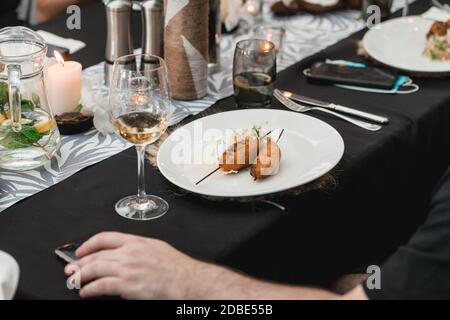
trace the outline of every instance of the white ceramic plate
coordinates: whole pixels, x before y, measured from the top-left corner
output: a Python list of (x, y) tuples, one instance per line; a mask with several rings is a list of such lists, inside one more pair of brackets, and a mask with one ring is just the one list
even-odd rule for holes
[[(163, 175), (172, 183), (186, 190), (199, 194), (218, 197), (239, 197), (258, 196), (278, 192), (299, 186), (309, 182), (323, 175), (333, 168), (340, 160), (344, 151), (344, 143), (342, 137), (334, 128), (322, 121), (309, 116), (289, 111), (265, 109), (250, 109), (219, 113), (196, 120), (178, 129), (169, 136), (160, 147), (157, 158), (158, 167)], [(218, 157), (224, 148), (218, 149), (218, 141), (225, 139), (231, 135), (230, 129), (244, 129), (263, 124), (266, 129), (285, 129), (279, 143), (282, 155), (279, 174), (255, 182), (250, 175), (249, 168), (236, 174), (226, 174), (221, 171), (215, 173), (198, 185), (194, 184), (218, 166)], [(280, 130), (274, 130), (272, 137), (277, 140)]]
[(363, 45), (369, 56), (384, 64), (398, 69), (415, 72), (450, 72), (450, 61), (434, 61), (423, 55), (424, 50), (426, 46), (426, 36), (433, 22), (418, 16), (413, 16), (409, 17), (403, 17), (390, 20), (382, 23), (377, 27), (370, 29), (365, 35), (363, 39)]

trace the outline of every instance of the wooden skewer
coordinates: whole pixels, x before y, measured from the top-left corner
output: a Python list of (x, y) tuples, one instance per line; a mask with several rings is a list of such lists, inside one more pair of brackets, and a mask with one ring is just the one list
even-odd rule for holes
[[(201, 184), (200, 183), (212, 175), (220, 169), (220, 166), (218, 167), (209, 173), (197, 182), (196, 181), (195, 185)], [(273, 132), (273, 130), (268, 131), (265, 135), (258, 139), (260, 140), (264, 138)], [(281, 137), (281, 133), (280, 136), (278, 139)], [(283, 128), (283, 130), (282, 133), (284, 130)]]
[(219, 167), (218, 167), (212, 171), (202, 178), (202, 179), (195, 183), (197, 185), (219, 170), (221, 168)]
[(278, 145), (278, 143), (281, 138), (283, 134), (285, 129), (282, 129), (276, 142)]

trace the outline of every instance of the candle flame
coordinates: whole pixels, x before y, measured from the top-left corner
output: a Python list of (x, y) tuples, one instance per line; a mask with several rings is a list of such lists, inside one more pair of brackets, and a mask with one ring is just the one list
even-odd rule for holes
[(267, 40), (263, 41), (262, 41), (259, 46), (261, 51), (264, 51), (262, 52), (267, 53), (271, 51), (273, 47), (272, 46), (271, 42), (267, 41)]
[(64, 60), (60, 53), (59, 52), (55, 50), (54, 53), (54, 55), (56, 59), (58, 62), (59, 63), (63, 66), (64, 66), (65, 61)]
[(144, 105), (148, 103), (148, 97), (139, 95), (136, 95), (132, 97), (133, 102), (138, 105)]
[(247, 11), (250, 13), (255, 13), (257, 11), (255, 5), (251, 4), (250, 3), (247, 7)]

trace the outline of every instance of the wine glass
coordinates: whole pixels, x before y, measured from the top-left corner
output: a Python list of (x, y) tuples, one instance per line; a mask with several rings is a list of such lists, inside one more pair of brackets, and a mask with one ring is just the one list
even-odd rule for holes
[(112, 76), (110, 84), (110, 110), (111, 120), (117, 134), (136, 146), (138, 161), (138, 191), (137, 195), (128, 196), (118, 201), (115, 206), (116, 212), (123, 217), (136, 220), (148, 220), (160, 217), (168, 211), (169, 206), (167, 202), (160, 197), (146, 194), (145, 189), (144, 169), (145, 165), (145, 150), (148, 145), (158, 140), (167, 128), (171, 111), (170, 91), (166, 65), (163, 59), (157, 56), (146, 54), (142, 55), (129, 55), (118, 58), (114, 63)]

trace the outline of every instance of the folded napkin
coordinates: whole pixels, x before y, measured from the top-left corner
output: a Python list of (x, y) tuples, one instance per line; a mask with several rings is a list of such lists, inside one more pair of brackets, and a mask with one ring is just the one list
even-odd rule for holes
[(436, 7), (432, 7), (420, 16), (424, 17), (422, 18), (439, 21), (443, 21), (445, 22), (450, 19), (450, 12), (440, 9)]
[(0, 300), (8, 300), (12, 299), (15, 293), (17, 286), (19, 278), (19, 267), (16, 261), (13, 257), (6, 253), (0, 250)]
[(57, 46), (69, 49), (70, 54), (72, 54), (80, 50), (86, 46), (87, 45), (83, 42), (78, 40), (68, 38), (64, 38), (48, 32), (42, 30), (38, 30), (37, 33), (41, 35), (47, 43)]

